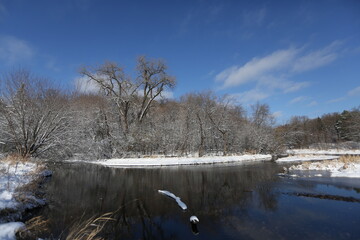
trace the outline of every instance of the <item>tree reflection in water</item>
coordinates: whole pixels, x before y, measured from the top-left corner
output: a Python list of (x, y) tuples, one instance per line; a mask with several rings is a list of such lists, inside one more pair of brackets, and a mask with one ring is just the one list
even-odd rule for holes
[[(102, 236), (107, 239), (219, 239), (225, 238), (232, 239), (251, 238), (255, 239), (270, 238), (282, 239), (287, 238), (300, 239), (305, 236), (296, 237), (296, 229), (282, 230), (280, 226), (285, 226), (291, 222), (287, 220), (285, 209), (295, 201), (299, 199), (294, 196), (287, 205), (279, 205), (279, 200), (289, 200), (292, 196), (283, 194), (278, 190), (279, 184), (282, 180), (276, 176), (281, 167), (273, 163), (260, 163), (247, 165), (201, 166), (136, 169), (109, 168), (95, 165), (77, 164), (62, 164), (54, 165), (54, 174), (51, 180), (46, 186), (50, 203), (41, 214), (50, 219), (52, 223), (50, 227), (54, 237), (65, 237), (70, 226), (81, 216), (89, 217), (113, 211), (115, 220), (105, 226)], [(158, 189), (166, 189), (180, 197), (188, 207), (187, 211), (183, 212), (172, 199), (166, 198), (158, 193)], [(197, 215), (201, 221), (198, 225), (199, 235), (192, 234), (195, 230), (188, 220), (191, 215)], [(304, 187), (299, 182), (298, 188), (315, 188), (316, 184), (309, 184)]]

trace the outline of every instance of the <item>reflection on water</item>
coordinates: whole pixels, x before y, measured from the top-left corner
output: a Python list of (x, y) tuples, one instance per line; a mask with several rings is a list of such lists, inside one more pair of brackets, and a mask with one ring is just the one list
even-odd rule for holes
[[(115, 212), (114, 216), (115, 220), (106, 226), (103, 236), (107, 239), (305, 239), (360, 239), (359, 222), (360, 206), (358, 202), (337, 201), (337, 199), (321, 198), (315, 197), (326, 195), (339, 196), (345, 191), (352, 191), (352, 198), (360, 199), (360, 195), (347, 186), (347, 190), (341, 189), (337, 192), (338, 187), (313, 181), (303, 181), (286, 178), (279, 178), (277, 174), (281, 167), (273, 163), (260, 163), (251, 165), (176, 167), (147, 169), (131, 169), (109, 168), (95, 165), (77, 164), (53, 165), (54, 174), (47, 186), (49, 205), (44, 209), (42, 214), (51, 220), (51, 230), (54, 237), (65, 238), (69, 227), (76, 221), (109, 212)], [(189, 207), (184, 213), (174, 200), (158, 193), (158, 189), (165, 189), (177, 195)], [(201, 222), (193, 226), (188, 219), (195, 214)]]

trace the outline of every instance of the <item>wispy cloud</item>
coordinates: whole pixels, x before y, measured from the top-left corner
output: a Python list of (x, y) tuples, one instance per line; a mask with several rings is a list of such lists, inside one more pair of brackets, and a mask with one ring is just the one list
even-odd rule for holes
[(329, 101), (326, 102), (329, 103), (334, 103), (343, 101), (349, 98), (360, 96), (360, 86), (354, 88), (350, 90), (349, 90), (345, 96), (329, 100)]
[(346, 99), (345, 97), (341, 97), (339, 98), (332, 99), (328, 101), (326, 102), (328, 103), (333, 103), (340, 102)]
[(248, 26), (255, 26), (253, 25), (260, 26), (264, 22), (267, 15), (267, 9), (264, 7), (262, 7), (262, 8), (251, 11), (244, 11), (242, 15), (242, 21), (243, 25)]
[(328, 64), (334, 61), (338, 58), (338, 52), (336, 51), (341, 44), (339, 41), (335, 41), (328, 46), (322, 49), (311, 52), (305, 55), (300, 57), (294, 61), (293, 67), (293, 71), (296, 72), (303, 72), (318, 68)]
[(245, 92), (233, 94), (229, 94), (229, 97), (235, 101), (237, 103), (247, 103), (247, 104), (260, 101), (270, 96), (269, 95), (269, 94), (258, 89), (253, 89)]
[(289, 49), (285, 50), (280, 50), (262, 58), (254, 58), (243, 66), (233, 66), (221, 72), (216, 76), (215, 80), (219, 82), (223, 82), (223, 88), (227, 88), (241, 85), (250, 82), (257, 81), (261, 77), (287, 67), (288, 63), (295, 57), (297, 53), (297, 49)]
[(318, 104), (318, 102), (316, 101), (311, 101), (307, 106), (311, 107), (319, 105)]
[[(295, 92), (309, 86), (312, 83), (305, 81), (293, 81), (291, 78), (304, 72), (319, 68), (331, 63), (337, 59), (339, 55), (341, 43), (339, 41), (335, 41), (324, 48), (310, 51), (306, 51), (306, 48), (296, 48), (292, 47), (275, 51), (272, 53), (262, 57), (256, 57), (244, 64), (239, 66), (233, 66), (223, 70), (215, 76), (215, 81), (220, 84), (219, 90), (222, 90), (241, 86), (247, 84), (253, 84), (254, 89), (240, 94), (242, 96), (246, 96), (250, 91), (261, 92), (266, 92), (267, 94), (261, 94), (268, 97), (279, 92), (286, 93)], [(250, 97), (245, 98), (250, 100)]]
[(347, 92), (348, 96), (360, 96), (360, 86), (357, 87), (349, 91), (348, 90), (348, 94)]
[(33, 57), (35, 53), (31, 46), (25, 41), (20, 39), (13, 36), (7, 36), (1, 35), (0, 38), (0, 61), (4, 62), (6, 64), (12, 64), (27, 60), (29, 60)]
[[(340, 43), (337, 41), (322, 49), (313, 51), (303, 54), (304, 50), (301, 48), (290, 48), (276, 51), (266, 56), (259, 58), (254, 58), (248, 62), (241, 66), (233, 66), (226, 69), (216, 75), (215, 80), (218, 82), (222, 82), (222, 87), (223, 89), (242, 85), (249, 82), (253, 82), (262, 81), (259, 79), (266, 77), (278, 78), (284, 75), (288, 77), (303, 72), (318, 68), (330, 63), (336, 59), (338, 55), (336, 50)], [(295, 85), (292, 91), (300, 89), (306, 85), (302, 82)]]
[(6, 13), (7, 12), (5, 7), (0, 1), (0, 22)]
[(289, 103), (289, 104), (293, 104), (306, 101), (310, 99), (310, 97), (306, 96), (298, 96), (300, 97), (293, 98)]

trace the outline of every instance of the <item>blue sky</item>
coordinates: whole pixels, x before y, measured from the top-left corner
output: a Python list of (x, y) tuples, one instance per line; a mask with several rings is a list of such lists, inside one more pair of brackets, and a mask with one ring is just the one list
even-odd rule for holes
[(107, 60), (118, 62), (129, 73), (134, 71), (136, 58), (141, 55), (164, 59), (169, 67), (169, 72), (177, 78), (177, 87), (168, 95), (177, 98), (188, 92), (211, 90), (220, 95), (228, 94), (245, 107), (258, 102), (267, 103), (278, 118), (279, 123), (283, 123), (294, 115), (304, 115), (314, 117), (331, 112), (337, 112), (355, 107), (360, 105), (360, 1), (354, 0), (300, 1), (213, 1), (209, 0), (177, 1), (173, 0), (162, 1), (52, 0), (0, 0), (0, 75), (20, 67), (25, 67), (37, 74), (46, 77), (63, 87), (72, 88), (79, 79), (78, 69), (83, 65), (100, 64)]

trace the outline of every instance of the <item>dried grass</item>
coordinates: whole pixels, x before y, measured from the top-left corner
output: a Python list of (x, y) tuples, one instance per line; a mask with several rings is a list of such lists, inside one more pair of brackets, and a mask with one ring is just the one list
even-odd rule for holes
[(3, 157), (0, 161), (7, 162), (11, 163), (9, 164), (11, 165), (15, 165), (19, 163), (24, 163), (29, 161), (30, 159), (30, 157), (29, 156), (25, 156), (25, 157), (18, 154), (11, 154), (7, 155), (4, 159)]
[(25, 222), (25, 227), (18, 230), (17, 234), (17, 239), (22, 240), (27, 240), (38, 239), (38, 236), (43, 235), (48, 233), (49, 231), (48, 225), (49, 221), (44, 219), (42, 216), (37, 216)]
[(347, 163), (360, 163), (360, 156), (346, 155), (342, 156), (341, 156), (339, 160), (340, 162)]
[(360, 156), (356, 156), (346, 155), (345, 156), (341, 156), (339, 160), (339, 162), (342, 162), (344, 164), (342, 168), (345, 169), (351, 168), (354, 165), (352, 164), (360, 163)]
[(103, 240), (105, 239), (98, 236), (97, 236), (102, 230), (107, 222), (109, 221), (113, 221), (116, 219), (112, 218), (113, 213), (109, 212), (104, 214), (99, 217), (95, 217), (95, 216), (85, 221), (80, 221), (76, 224), (70, 229), (70, 232), (66, 239), (67, 240)]

